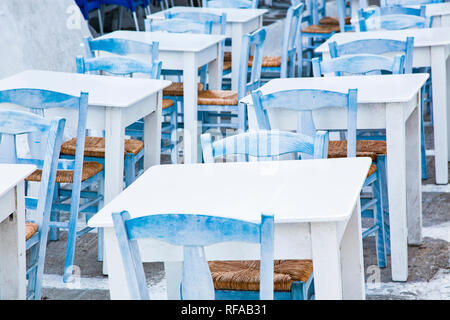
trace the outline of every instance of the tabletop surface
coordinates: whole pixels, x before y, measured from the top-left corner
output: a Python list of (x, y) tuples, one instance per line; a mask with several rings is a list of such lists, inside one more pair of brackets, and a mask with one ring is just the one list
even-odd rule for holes
[(29, 175), (37, 169), (35, 165), (11, 164), (0, 164), (0, 197), (13, 188), (20, 182)]
[(127, 210), (133, 218), (150, 214), (173, 213), (183, 213), (200, 214), (236, 218), (255, 222), (260, 221), (261, 213), (273, 213), (277, 223), (340, 221), (347, 219), (351, 214), (360, 192), (371, 162), (370, 158), (344, 158), (340, 159), (298, 160), (252, 162), (237, 162), (202, 164), (163, 165), (153, 166), (89, 220), (89, 226), (113, 227), (111, 213)]
[(157, 92), (170, 85), (172, 81), (162, 80), (157, 80), (142, 78), (133, 78), (112, 76), (84, 74), (36, 70), (28, 70), (4, 79), (0, 80), (0, 90), (23, 88), (33, 88), (57, 91), (76, 96), (80, 96), (80, 92), (88, 92), (89, 96), (88, 100), (90, 106), (115, 107), (128, 107)]
[(159, 41), (159, 51), (179, 51), (198, 52), (216, 44), (226, 38), (226, 35), (210, 34), (172, 33), (159, 31), (151, 32), (141, 31), (143, 32), (135, 31), (114, 31), (114, 32), (104, 35), (96, 39), (117, 38), (138, 41), (152, 43), (150, 42)]
[(445, 27), (441, 28), (412, 29), (396, 30), (381, 30), (362, 32), (352, 32), (336, 33), (324, 43), (314, 50), (320, 53), (329, 51), (328, 42), (337, 41), (337, 44), (344, 43), (356, 40), (380, 38), (384, 39), (401, 40), (405, 41), (408, 36), (414, 37), (414, 47), (421, 47), (445, 45), (450, 45), (450, 27)]
[(249, 21), (260, 16), (264, 14), (269, 11), (266, 9), (250, 9), (228, 8), (215, 8), (193, 7), (187, 7), (177, 6), (169, 9), (152, 14), (147, 17), (154, 19), (160, 19), (164, 18), (165, 12), (199, 12), (212, 13), (219, 14), (226, 13), (228, 23), (241, 23)]
[[(359, 103), (374, 103), (397, 102), (408, 102), (415, 96), (428, 78), (428, 74), (418, 74), (392, 75), (376, 75), (354, 76), (332, 77), (293, 78), (275, 79), (268, 82), (260, 88), (263, 94), (267, 94), (278, 91), (296, 89), (318, 89), (342, 92), (347, 93), (349, 89), (358, 88), (357, 98)], [(253, 104), (250, 94), (241, 100), (242, 103), (249, 104)]]

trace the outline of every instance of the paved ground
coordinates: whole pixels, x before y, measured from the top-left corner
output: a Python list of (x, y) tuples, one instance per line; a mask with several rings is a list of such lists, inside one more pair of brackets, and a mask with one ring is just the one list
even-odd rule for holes
[[(376, 259), (374, 247), (374, 238), (364, 239), (364, 260), (366, 273), (367, 291), (367, 298), (379, 300), (384, 299), (392, 300), (399, 299), (450, 299), (450, 268), (449, 264), (450, 220), (450, 185), (437, 187), (434, 183), (432, 127), (426, 127), (426, 137), (428, 153), (427, 161), (429, 170), (429, 178), (423, 181), (423, 231), (424, 239), (421, 246), (409, 246), (409, 277), (407, 282), (390, 282), (390, 262), (387, 268), (382, 269), (376, 268)], [(107, 277), (102, 275), (102, 264), (96, 261), (96, 252), (97, 246), (95, 233), (88, 234), (79, 240), (77, 244), (75, 259), (77, 281), (73, 284), (63, 284), (62, 277), (66, 241), (66, 235), (62, 231), (60, 241), (49, 242), (46, 259), (43, 295), (45, 299), (109, 299), (108, 283)], [(164, 270), (162, 263), (151, 263), (145, 265), (151, 296), (155, 299), (167, 299), (165, 291), (166, 286)], [(284, 16), (284, 8), (277, 10), (272, 10), (265, 18), (264, 24), (269, 26), (269, 33), (266, 48), (267, 52), (275, 52), (279, 47), (277, 43), (282, 24), (278, 19)], [(105, 31), (111, 31), (116, 17), (116, 11), (111, 11), (106, 14)], [(124, 18), (124, 27), (131, 26), (129, 19)], [(92, 18), (92, 25), (96, 28), (96, 21)], [(167, 157), (163, 156), (162, 163), (167, 162)], [(154, 13), (157, 8), (152, 8)]]

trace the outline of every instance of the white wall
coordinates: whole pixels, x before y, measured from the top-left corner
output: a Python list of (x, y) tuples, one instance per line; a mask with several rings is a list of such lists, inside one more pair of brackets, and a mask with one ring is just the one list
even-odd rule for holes
[(81, 45), (83, 37), (91, 34), (74, 0), (0, 0), (0, 79), (28, 69), (41, 69), (59, 71), (75, 71), (75, 55), (85, 54)]

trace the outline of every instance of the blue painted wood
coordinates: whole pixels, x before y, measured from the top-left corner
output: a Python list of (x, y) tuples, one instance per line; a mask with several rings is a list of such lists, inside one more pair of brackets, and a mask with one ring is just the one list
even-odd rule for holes
[(378, 30), (382, 29), (389, 30), (397, 30), (413, 28), (426, 28), (432, 26), (432, 17), (427, 18), (425, 14), (425, 6), (423, 6), (419, 9), (409, 8), (398, 6), (393, 6), (391, 7), (381, 7), (366, 9), (362, 9), (358, 10), (358, 18), (360, 30), (362, 32), (370, 30)]
[(441, 3), (444, 1), (442, 0), (380, 0), (380, 5), (381, 7), (390, 6), (396, 6), (396, 5), (400, 6), (415, 5), (419, 5), (435, 3)]
[[(249, 92), (256, 89), (260, 86), (263, 51), (263, 47), (266, 35), (266, 29), (263, 27), (249, 34), (244, 35), (242, 41), (242, 48), (240, 56), (240, 62), (238, 80), (237, 98), (238, 102), (236, 105), (198, 105), (197, 110), (205, 114), (204, 120), (202, 123), (202, 129), (206, 129), (215, 127), (230, 128), (234, 128), (239, 130), (239, 132), (244, 132), (247, 126), (246, 119), (246, 107), (242, 104), (239, 101)], [(213, 123), (207, 120), (213, 117), (217, 118), (224, 117), (230, 117), (230, 113), (224, 114), (220, 113), (224, 111), (231, 112), (231, 117), (237, 117), (237, 123)], [(248, 65), (250, 54), (253, 47), (253, 60), (250, 73), (248, 69)]]
[(368, 39), (352, 41), (338, 45), (335, 41), (329, 43), (329, 49), (331, 58), (336, 58), (343, 55), (362, 54), (375, 54), (379, 55), (389, 53), (401, 53), (405, 55), (404, 64), (404, 73), (412, 73), (412, 65), (414, 41), (414, 37), (407, 37), (406, 41), (383, 39)]
[(185, 214), (167, 214), (149, 215), (132, 219), (127, 211), (112, 213), (115, 230), (126, 271), (128, 285), (132, 299), (150, 299), (137, 243), (139, 239), (151, 238), (166, 242), (174, 245), (183, 246), (184, 254), (182, 285), (182, 299), (214, 299), (214, 286), (204, 252), (204, 247), (211, 244), (230, 241), (260, 243), (261, 251), (261, 280), (260, 299), (273, 299), (273, 246), (274, 220), (272, 215), (261, 215), (261, 224), (246, 222), (241, 220), (203, 215)]
[[(30, 208), (35, 210), (31, 221), (38, 225), (38, 230), (36, 234), (26, 242), (26, 248), (30, 250), (27, 268), (28, 283), (27, 288), (27, 299), (31, 299), (40, 300), (42, 295), (42, 281), (43, 275), (52, 201), (59, 155), (65, 123), (65, 119), (57, 118), (50, 120), (29, 112), (17, 111), (0, 110), (0, 163), (22, 163), (17, 156), (16, 136), (21, 135), (25, 135), (34, 142), (37, 142), (34, 134), (38, 133), (38, 136), (46, 138), (41, 140), (42, 146), (37, 153), (36, 148), (30, 149), (30, 158), (26, 159), (28, 163), (36, 164), (38, 169), (42, 170), (42, 175), (37, 198), (32, 198), (26, 195), (26, 200), (32, 200), (35, 204)], [(8, 96), (7, 102), (15, 102), (14, 97), (26, 92), (26, 90), (14, 92), (9, 92), (4, 96)], [(4, 102), (0, 97), (0, 103)], [(18, 99), (20, 102), (24, 99)], [(7, 93), (3, 91), (0, 93)]]
[(321, 61), (317, 58), (312, 59), (313, 73), (316, 78), (328, 73), (337, 73), (339, 74), (343, 72), (351, 74), (365, 74), (377, 72), (377, 73), (381, 73), (381, 71), (387, 71), (393, 74), (398, 74), (403, 73), (404, 67), (404, 55), (397, 55), (393, 58), (381, 55), (369, 54), (354, 54), (350, 55), (345, 55), (335, 58)]
[(211, 164), (217, 158), (232, 154), (250, 156), (261, 158), (270, 158), (281, 155), (291, 153), (298, 153), (311, 155), (316, 159), (326, 158), (328, 149), (328, 133), (324, 131), (317, 131), (314, 138), (305, 135), (289, 132), (272, 130), (268, 131), (264, 130), (259, 130), (239, 134), (224, 138), (218, 141), (212, 142), (211, 134), (207, 133), (201, 135), (201, 139), (204, 161)]
[(250, 8), (258, 8), (259, 0), (204, 0), (202, 1), (203, 7), (218, 8), (243, 8), (241, 9)]
[(199, 22), (187, 19), (175, 18), (170, 19), (166, 19), (158, 21), (149, 19), (145, 19), (145, 30), (151, 32), (158, 31), (162, 31), (176, 33), (190, 33), (209, 34), (211, 33), (212, 23), (211, 21)]

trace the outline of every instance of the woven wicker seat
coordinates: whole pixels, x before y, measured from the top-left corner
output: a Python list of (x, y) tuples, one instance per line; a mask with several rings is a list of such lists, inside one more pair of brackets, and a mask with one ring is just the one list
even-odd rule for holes
[[(258, 291), (260, 278), (259, 266), (260, 260), (252, 260), (250, 261), (210, 261), (209, 266), (214, 284), (215, 290), (231, 290), (254, 291)], [(301, 281), (305, 282), (310, 278), (313, 268), (312, 260), (274, 260), (274, 291), (291, 291), (292, 282), (297, 281)]]
[(228, 51), (226, 52), (224, 52), (224, 61), (232, 61), (232, 52)]
[[(339, 25), (339, 21), (338, 17), (333, 17), (327, 16), (323, 18), (319, 21), (319, 24), (326, 25)], [(346, 25), (350, 25), (351, 23), (351, 17), (345, 17), (345, 23)]]
[[(262, 61), (262, 67), (280, 67), (281, 65), (281, 56), (263, 56)], [(253, 56), (250, 56), (248, 66), (251, 67), (252, 67), (253, 63)]]
[(26, 240), (28, 240), (34, 236), (37, 233), (38, 229), (38, 225), (34, 223), (28, 222), (26, 222), (25, 229), (25, 236)]
[(232, 64), (231, 60), (227, 61), (224, 61), (223, 66), (223, 70), (225, 70), (223, 71), (228, 70), (232, 68)]
[(174, 105), (174, 101), (170, 99), (163, 99), (162, 102), (162, 109), (166, 109), (169, 108)]
[(201, 105), (238, 105), (238, 94), (236, 91), (226, 90), (206, 90), (198, 93), (198, 104)]
[[(377, 161), (377, 155), (385, 155), (387, 154), (385, 141), (369, 140), (357, 140), (356, 146), (357, 152), (357, 157), (362, 157), (366, 156), (371, 157), (373, 161)], [(346, 157), (347, 153), (347, 143), (346, 139), (341, 141), (329, 141), (328, 155), (333, 158), (342, 157)]]
[(339, 32), (340, 30), (339, 25), (325, 25), (319, 24), (321, 25), (311, 25), (303, 29), (302, 28), (302, 32), (307, 33), (311, 33), (328, 34), (334, 32)]
[[(97, 162), (83, 162), (82, 178), (82, 182), (94, 176), (103, 170), (103, 165)], [(56, 181), (58, 183), (73, 183), (73, 179), (74, 171), (72, 170), (57, 170)], [(42, 174), (42, 170), (37, 170), (25, 179), (28, 181), (37, 181), (37, 182), (41, 181)]]
[[(163, 90), (163, 95), (166, 96), (183, 96), (184, 92), (183, 82), (176, 82), (174, 83), (173, 83), (169, 86)], [(198, 91), (200, 91), (204, 90), (204, 86), (203, 84), (199, 82), (198, 85)]]
[[(85, 150), (84, 155), (88, 157), (92, 157), (105, 158), (105, 138), (101, 137), (91, 137), (87, 136), (85, 142)], [(144, 145), (143, 141), (132, 139), (126, 139), (124, 143), (125, 147), (124, 153), (131, 153), (136, 155), (143, 149)], [(76, 137), (70, 140), (65, 142), (61, 145), (61, 154), (68, 155), (75, 155), (76, 149)]]

